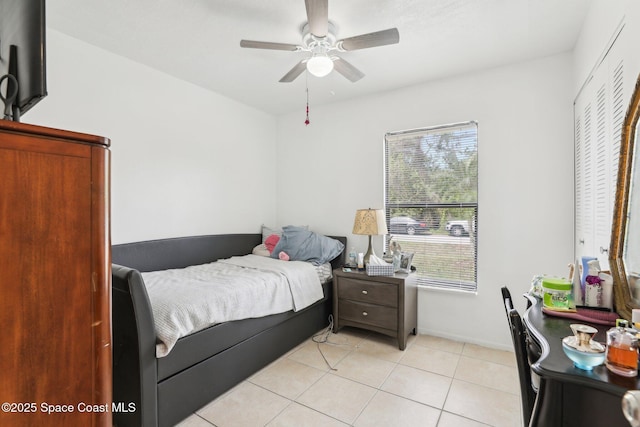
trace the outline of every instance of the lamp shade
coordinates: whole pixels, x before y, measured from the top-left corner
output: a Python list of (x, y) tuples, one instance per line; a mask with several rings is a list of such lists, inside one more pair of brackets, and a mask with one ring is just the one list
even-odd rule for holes
[(360, 209), (356, 211), (353, 229), (352, 233), (360, 235), (386, 235), (388, 232), (385, 219), (385, 213), (383, 209)]

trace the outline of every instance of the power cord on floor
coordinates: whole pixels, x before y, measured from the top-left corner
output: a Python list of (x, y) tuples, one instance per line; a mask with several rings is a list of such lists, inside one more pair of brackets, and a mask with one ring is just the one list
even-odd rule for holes
[(330, 314), (328, 317), (329, 323), (328, 327), (324, 329), (311, 337), (313, 342), (317, 343), (317, 347), (327, 366), (333, 371), (337, 371), (337, 368), (333, 368), (325, 356), (320, 345), (321, 344), (327, 344), (339, 346), (351, 346), (348, 344), (337, 343), (329, 341), (329, 337), (333, 334), (333, 324), (334, 326), (333, 316)]

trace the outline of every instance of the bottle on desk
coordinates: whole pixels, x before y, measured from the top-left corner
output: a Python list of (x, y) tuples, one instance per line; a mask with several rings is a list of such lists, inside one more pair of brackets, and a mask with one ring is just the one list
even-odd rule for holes
[(628, 329), (628, 322), (623, 319), (619, 319), (616, 323), (616, 327), (612, 328), (607, 331), (607, 348), (605, 364), (609, 370), (619, 375), (630, 377), (636, 376), (638, 372), (638, 337)]
[(632, 323), (634, 328), (639, 332), (640, 332), (640, 309), (632, 309)]

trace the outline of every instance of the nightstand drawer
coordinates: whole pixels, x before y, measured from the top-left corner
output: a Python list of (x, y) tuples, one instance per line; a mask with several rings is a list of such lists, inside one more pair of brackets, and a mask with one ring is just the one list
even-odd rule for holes
[(348, 320), (392, 330), (397, 329), (398, 313), (397, 309), (388, 307), (340, 299), (338, 303), (339, 307), (339, 315), (341, 319)]
[(391, 307), (397, 307), (398, 303), (398, 289), (397, 285), (386, 283), (379, 283), (341, 277), (338, 292), (338, 299), (346, 299), (373, 304), (380, 304)]

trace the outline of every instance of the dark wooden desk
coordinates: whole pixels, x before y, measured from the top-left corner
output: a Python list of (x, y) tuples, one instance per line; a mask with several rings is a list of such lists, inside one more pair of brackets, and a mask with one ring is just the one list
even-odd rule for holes
[[(542, 302), (539, 298), (527, 296), (532, 304), (523, 317), (523, 321), (531, 336), (540, 346), (542, 350), (539, 360), (532, 365), (532, 370), (540, 376), (540, 386), (534, 412), (530, 426), (559, 426), (594, 427), (598, 426), (611, 427), (630, 427), (622, 414), (621, 405), (622, 397), (628, 389), (640, 389), (638, 378), (628, 378), (611, 373), (603, 364), (590, 371), (581, 370), (573, 366), (572, 362), (565, 354), (562, 348), (562, 338), (573, 334), (569, 326), (572, 323), (586, 323), (558, 317), (549, 316), (541, 312)], [(611, 326), (595, 324), (589, 324), (599, 330), (594, 339), (602, 343), (606, 343), (606, 332)]]

